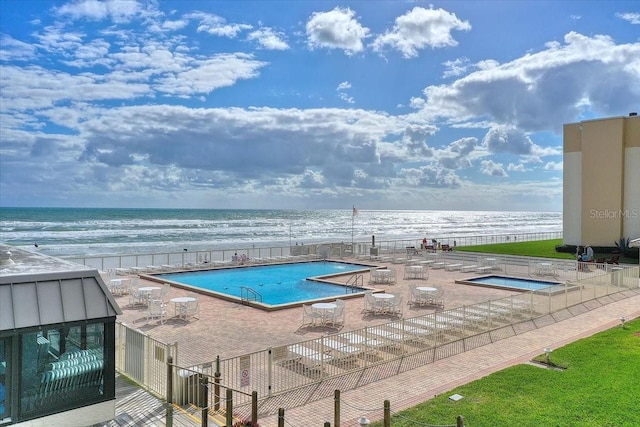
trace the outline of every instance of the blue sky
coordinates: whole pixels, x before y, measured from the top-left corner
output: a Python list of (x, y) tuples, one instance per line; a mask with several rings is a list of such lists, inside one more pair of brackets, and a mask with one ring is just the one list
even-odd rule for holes
[(594, 118), (625, 115), (640, 108), (640, 5), (634, 1), (362, 1), (340, 2), (316, 1), (8, 1), (0, 2), (0, 206), (32, 206), (321, 209), (326, 208), (496, 210), (560, 211), (562, 207), (562, 124)]

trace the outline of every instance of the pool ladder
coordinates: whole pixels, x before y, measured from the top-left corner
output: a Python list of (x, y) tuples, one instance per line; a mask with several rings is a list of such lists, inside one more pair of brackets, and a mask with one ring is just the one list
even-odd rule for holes
[(247, 304), (251, 301), (255, 301), (262, 302), (262, 295), (253, 289), (249, 287), (242, 286), (240, 289), (241, 289), (241, 298), (242, 302)]
[(364, 286), (364, 279), (362, 274), (353, 274), (347, 281), (345, 285), (346, 287), (346, 292), (348, 293), (352, 293), (357, 292), (363, 288)]

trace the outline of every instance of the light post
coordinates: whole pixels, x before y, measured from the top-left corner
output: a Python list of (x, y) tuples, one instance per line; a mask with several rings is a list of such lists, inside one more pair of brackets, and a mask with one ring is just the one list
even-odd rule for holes
[(364, 416), (362, 416), (358, 421), (358, 422), (361, 427), (366, 427), (370, 425), (370, 420), (368, 419)]
[(546, 355), (546, 363), (549, 364), (550, 362), (550, 355), (552, 351), (552, 349), (548, 347), (544, 349), (544, 351)]
[(621, 316), (620, 319), (621, 325), (624, 330), (625, 327), (625, 322), (626, 320), (624, 316)]

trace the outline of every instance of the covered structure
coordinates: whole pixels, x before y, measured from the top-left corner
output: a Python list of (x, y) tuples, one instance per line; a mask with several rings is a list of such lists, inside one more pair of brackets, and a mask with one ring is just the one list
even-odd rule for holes
[(121, 311), (106, 286), (97, 270), (62, 260), (0, 244), (0, 425), (43, 426), (88, 426), (115, 418), (115, 318)]

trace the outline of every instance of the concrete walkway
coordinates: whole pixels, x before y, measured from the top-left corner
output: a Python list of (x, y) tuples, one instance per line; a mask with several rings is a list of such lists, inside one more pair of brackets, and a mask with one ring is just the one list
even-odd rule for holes
[[(359, 418), (364, 415), (372, 421), (381, 420), (383, 415), (383, 401), (390, 400), (392, 412), (398, 412), (469, 382), (510, 366), (526, 362), (543, 351), (545, 347), (557, 348), (620, 324), (621, 315), (629, 320), (640, 317), (640, 288), (623, 293), (627, 298), (616, 300), (610, 297), (602, 298), (590, 311), (575, 310), (576, 315), (546, 326), (450, 357), (341, 394), (341, 427), (357, 427)], [(128, 386), (128, 392), (123, 387), (128, 383), (118, 380), (117, 410), (118, 418), (103, 426), (164, 426), (165, 412), (160, 401), (134, 387)], [(334, 425), (333, 398), (329, 397), (297, 408), (285, 410), (285, 426), (321, 427), (327, 421)], [(177, 415), (174, 419), (174, 426), (198, 425), (193, 418), (186, 415)], [(277, 415), (258, 419), (261, 427), (277, 427)], [(450, 424), (455, 420), (438, 420), (437, 424)]]

